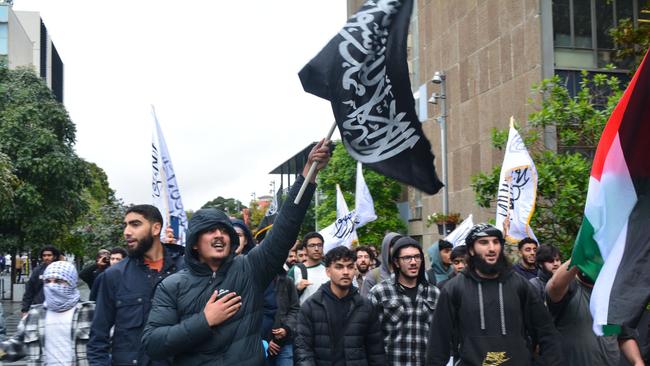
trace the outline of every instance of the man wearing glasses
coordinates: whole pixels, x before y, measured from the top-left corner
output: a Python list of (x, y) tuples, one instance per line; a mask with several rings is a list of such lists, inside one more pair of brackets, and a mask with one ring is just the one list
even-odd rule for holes
[(401, 366), (424, 365), (430, 325), (440, 291), (426, 280), (423, 263), (424, 255), (421, 245), (415, 239), (406, 236), (397, 240), (393, 246), (391, 252), (393, 275), (373, 287), (369, 294), (370, 299), (378, 314), (382, 329), (388, 364)]
[(300, 296), (300, 303), (301, 305), (325, 283), (330, 280), (326, 273), (326, 269), (322, 261), (324, 240), (321, 234), (314, 232), (309, 232), (304, 237), (302, 243), (306, 251), (306, 261), (303, 263), (298, 263), (290, 269), (288, 276), (293, 279)]

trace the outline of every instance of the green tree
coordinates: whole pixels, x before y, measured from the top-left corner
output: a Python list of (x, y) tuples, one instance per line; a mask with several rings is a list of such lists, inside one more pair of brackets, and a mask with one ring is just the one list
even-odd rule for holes
[(105, 172), (99, 167), (92, 163), (86, 163), (90, 176), (90, 184), (80, 193), (88, 206), (88, 209), (71, 228), (68, 234), (61, 244), (61, 248), (78, 256), (94, 259), (95, 255), (100, 248), (109, 249), (123, 244), (122, 223), (126, 207), (115, 196), (114, 191), (110, 188)]
[[(518, 129), (524, 139), (538, 171), (538, 185), (536, 209), (531, 224), (538, 239), (543, 243), (553, 244), (560, 247), (566, 259), (569, 255), (582, 220), (592, 159), (603, 129), (622, 93), (617, 77), (604, 74), (597, 74), (590, 76), (585, 70), (582, 74), (580, 89), (576, 96), (571, 96), (559, 77), (550, 78), (533, 87), (533, 91), (542, 97), (539, 110), (529, 115), (527, 127)], [(472, 186), (478, 206), (489, 208), (496, 198), (500, 170), (501, 166), (495, 166), (491, 172), (480, 173), (472, 177)], [(545, 150), (539, 138), (541, 131), (548, 126), (556, 126), (559, 152)], [(494, 130), (492, 136), (494, 148), (503, 149), (507, 140), (508, 130)]]
[(30, 69), (9, 70), (5, 64), (0, 64), (0, 152), (7, 156), (12, 165), (3, 164), (15, 177), (15, 181), (9, 184), (13, 187), (11, 195), (0, 208), (0, 235), (3, 243), (11, 243), (18, 248), (38, 248), (45, 244), (52, 243), (58, 244), (70, 228), (87, 208), (87, 203), (80, 194), (90, 181), (87, 165), (74, 153), (75, 127), (62, 104), (56, 101), (51, 92), (40, 78)]
[(226, 213), (227, 215), (241, 219), (242, 217), (242, 209), (246, 207), (239, 200), (232, 198), (226, 198), (219, 196), (212, 200), (205, 203), (201, 208), (215, 208), (220, 210)]
[[(360, 243), (374, 245), (379, 247), (386, 232), (391, 231), (404, 232), (406, 228), (404, 223), (400, 218), (396, 204), (403, 187), (396, 181), (366, 168), (363, 174), (374, 202), (377, 219), (356, 230)], [(316, 210), (317, 214), (319, 227), (324, 228), (332, 223), (336, 217), (336, 185), (338, 183), (351, 210), (354, 206), (354, 195), (356, 183), (356, 161), (349, 156), (342, 143), (338, 143), (327, 167), (319, 173), (318, 179), (320, 193), (319, 204)]]

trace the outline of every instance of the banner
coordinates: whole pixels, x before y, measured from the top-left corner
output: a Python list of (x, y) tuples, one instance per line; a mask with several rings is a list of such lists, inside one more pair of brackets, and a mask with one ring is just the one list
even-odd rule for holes
[(163, 219), (163, 227), (161, 231), (161, 242), (167, 242), (165, 232), (167, 227), (171, 227), (174, 232), (174, 236), (176, 240), (176, 244), (185, 245), (187, 226), (187, 219), (171, 160), (164, 137), (156, 116), (155, 111), (152, 111), (154, 120), (154, 125), (152, 143), (152, 195), (153, 203), (161, 212)]
[(499, 180), (496, 215), (496, 227), (500, 229), (508, 242), (515, 243), (526, 237), (537, 240), (529, 224), (535, 209), (538, 176), (535, 166), (527, 150), (521, 137), (511, 122), (508, 140), (505, 150), (505, 154)]
[(362, 171), (362, 164), (357, 162), (357, 177), (355, 190), (356, 194), (355, 201), (355, 210), (349, 211), (341, 191), (339, 185), (336, 186), (337, 192), (337, 218), (334, 223), (319, 232), (324, 237), (324, 253), (338, 246), (344, 245), (349, 248), (358, 241), (356, 229), (372, 221), (376, 220), (377, 217), (374, 210), (374, 203), (364, 179)]
[(473, 220), (473, 216), (471, 213), (465, 220), (450, 233), (443, 239), (453, 244), (454, 248), (461, 245), (465, 245), (465, 239), (471, 229), (474, 225)]
[(368, 0), (340, 31), (300, 72), (299, 76), (305, 91), (330, 101), (335, 119), (344, 145), (351, 156), (376, 171), (430, 194), (436, 194), (442, 186), (436, 174), (431, 146), (424, 133), (417, 115), (409, 78), (407, 59), (407, 40), (410, 17), (413, 5), (413, 0)]

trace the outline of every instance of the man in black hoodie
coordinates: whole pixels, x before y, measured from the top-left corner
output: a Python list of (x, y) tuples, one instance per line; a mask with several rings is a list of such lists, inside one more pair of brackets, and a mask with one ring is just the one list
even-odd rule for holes
[(502, 365), (525, 366), (532, 364), (532, 354), (529, 339), (533, 338), (538, 341), (545, 365), (564, 365), (558, 331), (555, 328), (551, 317), (533, 288), (526, 279), (514, 273), (503, 252), (504, 238), (500, 230), (490, 224), (478, 224), (471, 229), (466, 239), (468, 254), (468, 267), (459, 275), (451, 279), (443, 288), (433, 320), (427, 352), (427, 365), (445, 366), (449, 360), (453, 339), (458, 339), (460, 360), (454, 365)]
[(342, 245), (329, 251), (325, 257), (326, 272), (331, 280), (323, 285), (302, 305), (299, 316), (297, 336), (295, 342), (296, 365), (314, 365), (343, 366), (366, 365), (386, 365), (381, 332), (377, 316), (369, 300), (361, 297), (356, 287), (352, 286), (355, 269), (356, 254)]
[(217, 209), (201, 209), (190, 218), (185, 251), (186, 269), (171, 276), (159, 284), (153, 297), (152, 306), (142, 339), (146, 352), (154, 359), (171, 358), (174, 365), (219, 365), (258, 366), (264, 364), (264, 351), (262, 345), (263, 294), (275, 276), (279, 273), (296, 238), (315, 189), (315, 174), (307, 187), (305, 193), (297, 206), (293, 202), (312, 162), (318, 161), (317, 170), (323, 169), (329, 159), (329, 149), (324, 139), (311, 150), (302, 176), (298, 177), (276, 219), (272, 230), (265, 238), (263, 244), (255, 247), (246, 255), (234, 255), (239, 243), (238, 237), (227, 215)]

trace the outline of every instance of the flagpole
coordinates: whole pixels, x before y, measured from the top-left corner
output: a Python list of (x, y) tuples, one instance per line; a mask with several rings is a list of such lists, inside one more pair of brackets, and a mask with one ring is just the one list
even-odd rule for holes
[[(317, 167), (320, 161), (314, 161), (311, 166), (306, 177), (293, 203), (297, 205), (299, 204), (309, 182), (315, 173)], [(330, 129), (326, 138), (326, 141), (330, 141), (331, 138), (337, 125), (335, 120)]]

